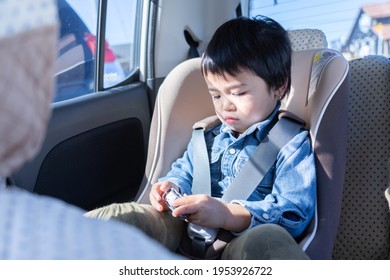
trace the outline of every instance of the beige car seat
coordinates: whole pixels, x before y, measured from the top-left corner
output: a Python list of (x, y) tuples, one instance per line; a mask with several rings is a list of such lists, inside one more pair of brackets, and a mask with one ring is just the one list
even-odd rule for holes
[[(318, 202), (316, 218), (305, 237), (301, 242), (303, 249), (313, 258), (330, 259), (334, 243), (340, 214), (343, 177), (344, 173), (347, 111), (348, 71), (348, 63), (340, 54), (332, 50), (324, 49), (293, 52), (292, 75), (292, 88), (288, 99), (283, 106), (282, 113), (305, 121), (310, 131), (316, 156), (318, 179)], [(151, 185), (160, 177), (168, 172), (173, 161), (182, 155), (185, 150), (192, 133), (192, 125), (197, 121), (215, 114), (208, 91), (200, 70), (200, 58), (196, 58), (185, 61), (172, 70), (161, 86), (157, 99), (152, 122), (149, 145), (149, 153), (143, 186), (138, 195), (138, 202), (149, 203), (148, 195)]]
[[(151, 182), (155, 182), (162, 174), (166, 174), (169, 170), (171, 163), (180, 156), (190, 138), (192, 131), (192, 124), (206, 116), (214, 114), (214, 109), (210, 100), (207, 88), (199, 71), (199, 61), (192, 60), (174, 68), (168, 80), (167, 78), (160, 88), (157, 98), (149, 136), (148, 155), (144, 178), (137, 196), (139, 202), (148, 202), (148, 195)], [(321, 30), (315, 29), (298, 29), (296, 30), (288, 30), (288, 34), (294, 51), (298, 51), (308, 49), (327, 48), (327, 41), (325, 35)], [(197, 108), (197, 110), (187, 110), (189, 109)], [(198, 98), (191, 98), (196, 95)], [(164, 96), (168, 94), (173, 96)]]
[(348, 143), (346, 169), (340, 226), (333, 254), (333, 259), (390, 259), (390, 217), (388, 205), (384, 193), (385, 189), (389, 186), (390, 136), (390, 60), (382, 56), (367, 56), (367, 57), (350, 61), (351, 90), (349, 99), (348, 120)]

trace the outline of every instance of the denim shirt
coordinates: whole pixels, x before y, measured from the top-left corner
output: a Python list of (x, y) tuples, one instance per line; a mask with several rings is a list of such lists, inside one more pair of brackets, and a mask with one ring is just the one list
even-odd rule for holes
[[(304, 230), (310, 222), (314, 213), (316, 198), (316, 177), (314, 156), (307, 130), (302, 130), (288, 143), (281, 149), (274, 164), (261, 181), (257, 187), (247, 200), (235, 200), (230, 202), (241, 204), (251, 213), (251, 223), (248, 229), (260, 224), (273, 223), (281, 225), (294, 237), (298, 237)], [(251, 126), (242, 134), (238, 136), (224, 124), (220, 124), (205, 133), (206, 142), (210, 164), (211, 186), (211, 193), (213, 197), (220, 198), (273, 125), (278, 115), (279, 104), (270, 116), (265, 120)], [(182, 193), (191, 194), (193, 167), (193, 148), (191, 139), (183, 156), (174, 162), (171, 169), (165, 177), (159, 179), (159, 181), (167, 180), (180, 187)]]

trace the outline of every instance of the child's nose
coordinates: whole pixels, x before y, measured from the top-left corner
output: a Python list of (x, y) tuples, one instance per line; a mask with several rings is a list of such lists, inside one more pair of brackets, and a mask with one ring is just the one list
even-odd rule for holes
[(226, 111), (231, 111), (235, 109), (235, 106), (233, 102), (232, 102), (227, 98), (225, 98), (223, 104), (223, 110)]

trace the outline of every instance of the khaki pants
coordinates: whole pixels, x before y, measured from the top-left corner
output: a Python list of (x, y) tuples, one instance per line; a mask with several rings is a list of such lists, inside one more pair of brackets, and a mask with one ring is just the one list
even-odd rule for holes
[[(145, 233), (165, 246), (172, 251), (176, 252), (182, 238), (182, 234), (186, 234), (186, 223), (174, 217), (168, 212), (157, 212), (151, 205), (131, 203), (112, 204), (86, 213), (85, 216), (92, 218), (97, 218), (105, 220), (113, 218), (134, 226), (145, 232)], [(308, 257), (301, 249), (288, 232), (280, 226), (272, 224), (264, 224), (246, 231), (241, 235), (232, 240), (227, 246), (222, 256), (222, 259), (308, 259)]]

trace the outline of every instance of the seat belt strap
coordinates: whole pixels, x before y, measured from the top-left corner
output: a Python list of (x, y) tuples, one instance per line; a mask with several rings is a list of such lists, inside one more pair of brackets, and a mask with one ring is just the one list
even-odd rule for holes
[[(300, 123), (288, 118), (281, 118), (271, 129), (268, 134), (257, 148), (223, 195), (221, 200), (227, 203), (237, 199), (247, 199), (252, 193), (272, 166), (276, 160), (279, 152), (300, 130), (304, 126)], [(193, 129), (193, 169), (194, 167), (193, 177), (192, 194), (206, 194), (211, 195), (210, 170), (208, 155), (204, 134), (205, 128), (201, 128)], [(192, 252), (198, 257), (204, 255), (206, 246), (204, 239), (194, 237), (192, 240)]]
[(195, 123), (193, 126), (193, 131), (192, 135), (193, 141), (193, 151), (196, 151), (193, 154), (193, 164), (194, 168), (193, 175), (192, 194), (206, 194), (211, 196), (211, 189), (209, 161), (208, 156), (204, 133), (215, 126), (220, 123), (219, 119), (216, 115), (212, 115)]
[[(262, 142), (256, 149), (250, 158), (228, 188), (221, 199), (223, 202), (229, 202), (235, 199), (247, 199), (255, 189), (272, 166), (275, 161), (280, 150), (284, 146), (298, 133), (303, 126), (301, 123), (289, 118), (280, 118), (276, 123)], [(204, 129), (199, 128), (193, 130), (193, 164), (194, 166), (192, 192), (194, 194), (206, 194), (211, 195), (210, 171), (208, 155), (204, 135)]]
[(201, 238), (195, 237), (196, 238), (192, 239), (191, 249), (192, 255), (193, 256), (200, 259), (203, 258), (204, 258), (206, 251), (206, 244), (205, 240)]
[(267, 136), (263, 140), (261, 144), (257, 147), (252, 155), (237, 176), (230, 185), (222, 197), (221, 200), (228, 203), (229, 202), (236, 199), (247, 199), (253, 192), (266, 174), (275, 162), (280, 151), (292, 138), (296, 136), (303, 126), (302, 124), (294, 120), (287, 118), (281, 118), (272, 128)]
[(192, 194), (206, 194), (211, 196), (211, 192), (210, 171), (208, 155), (204, 134), (204, 128), (198, 128), (193, 130), (193, 164), (194, 168), (193, 173)]

